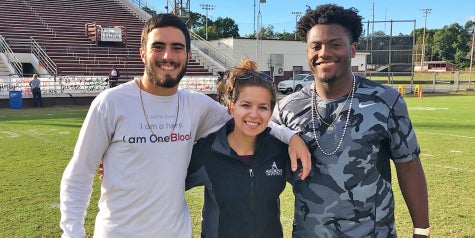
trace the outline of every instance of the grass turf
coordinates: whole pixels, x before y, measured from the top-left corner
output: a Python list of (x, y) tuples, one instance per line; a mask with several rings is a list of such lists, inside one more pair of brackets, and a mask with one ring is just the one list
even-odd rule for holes
[[(87, 110), (86, 106), (70, 106), (66, 107), (26, 108), (17, 110), (9, 109), (0, 109), (0, 210), (0, 237), (59, 237), (61, 233), (59, 226), (59, 184), (64, 169), (71, 157), (78, 134)], [(406, 96), (409, 111), (422, 151), (421, 158), (425, 171), (428, 184), (431, 222), (434, 237), (475, 237), (475, 229), (472, 225), (475, 221), (475, 188), (473, 184), (475, 177), (475, 93), (426, 94), (422, 100), (411, 95)], [(394, 191), (396, 199), (396, 223), (399, 237), (410, 237), (412, 233), (412, 224), (404, 202), (398, 187), (396, 178), (393, 176)], [(199, 237), (203, 188), (197, 188), (187, 192), (186, 196), (193, 216), (194, 237)], [(285, 237), (290, 237), (293, 212), (293, 197), (290, 184), (281, 196), (282, 204), (282, 221)], [(99, 194), (100, 181), (96, 178), (94, 190), (86, 219), (86, 229), (88, 237), (92, 237), (94, 222)]]

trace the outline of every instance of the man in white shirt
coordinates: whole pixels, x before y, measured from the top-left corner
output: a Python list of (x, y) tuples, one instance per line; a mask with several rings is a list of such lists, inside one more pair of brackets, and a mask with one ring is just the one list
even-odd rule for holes
[(113, 66), (113, 69), (110, 71), (109, 76), (109, 84), (111, 88), (117, 86), (118, 81), (120, 76), (120, 74), (116, 66)]
[(35, 74), (34, 73), (33, 78), (29, 83), (33, 97), (33, 101), (34, 107), (37, 107), (38, 105), (41, 107), (43, 107), (42, 97), (41, 94), (41, 90), (40, 85), (41, 83), (39, 79), (37, 74)]

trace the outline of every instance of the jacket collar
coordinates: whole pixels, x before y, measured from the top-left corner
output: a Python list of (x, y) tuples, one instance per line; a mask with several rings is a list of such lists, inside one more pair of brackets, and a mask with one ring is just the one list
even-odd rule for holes
[[(227, 123), (216, 132), (216, 136), (211, 146), (212, 151), (213, 151), (226, 155), (233, 156), (233, 157), (237, 156), (235, 152), (231, 149), (227, 140), (227, 135), (234, 130), (235, 123), (233, 118), (229, 120), (228, 119)], [(268, 136), (270, 136), (270, 132), (271, 128), (267, 127), (264, 131), (257, 136), (257, 140), (256, 151), (253, 153), (255, 154), (257, 153), (259, 149), (265, 141), (267, 141)]]

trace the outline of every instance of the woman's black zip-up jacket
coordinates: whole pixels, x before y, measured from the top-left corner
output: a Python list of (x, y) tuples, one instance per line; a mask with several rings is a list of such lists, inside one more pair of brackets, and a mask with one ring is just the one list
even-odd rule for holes
[(286, 186), (286, 176), (290, 176), (290, 161), (288, 153), (288, 146), (269, 134), (270, 128), (258, 135), (252, 164), (249, 166), (240, 161), (235, 151), (231, 149), (227, 141), (227, 135), (234, 129), (234, 122), (232, 118), (219, 130), (200, 140), (194, 145), (186, 182), (186, 189), (205, 184), (205, 195), (202, 218), (202, 237), (211, 238), (268, 238), (274, 238), (283, 237), (282, 227), (280, 221), (280, 215), (279, 196)]

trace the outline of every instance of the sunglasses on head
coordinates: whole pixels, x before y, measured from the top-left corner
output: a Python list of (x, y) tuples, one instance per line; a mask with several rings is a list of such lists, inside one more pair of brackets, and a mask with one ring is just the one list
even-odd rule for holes
[(267, 82), (272, 83), (274, 82), (274, 79), (269, 75), (264, 73), (258, 72), (247, 72), (236, 76), (236, 78), (233, 85), (233, 89), (235, 87), (236, 81), (241, 80), (247, 80), (251, 79), (256, 78), (263, 80)]

